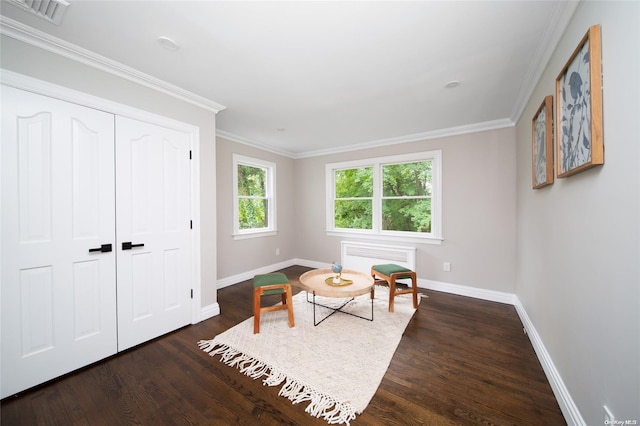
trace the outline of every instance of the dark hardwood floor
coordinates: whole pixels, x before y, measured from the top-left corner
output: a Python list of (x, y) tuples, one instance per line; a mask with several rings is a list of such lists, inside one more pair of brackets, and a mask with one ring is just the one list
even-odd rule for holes
[[(263, 386), (260, 380), (253, 380), (198, 349), (197, 342), (202, 339), (209, 339), (252, 315), (252, 283), (248, 281), (219, 290), (218, 295), (221, 315), (179, 330), (44, 385), (1, 400), (1, 426), (27, 425), (327, 425), (324, 420), (313, 418), (304, 412), (305, 404), (293, 405), (287, 398), (277, 396), (279, 388)], [(427, 295), (409, 324), (381, 384), (366, 410), (350, 424), (357, 425), (556, 425), (566, 424), (548, 382), (513, 306), (431, 291), (421, 290)], [(310, 268), (295, 266), (281, 270), (293, 281)]]

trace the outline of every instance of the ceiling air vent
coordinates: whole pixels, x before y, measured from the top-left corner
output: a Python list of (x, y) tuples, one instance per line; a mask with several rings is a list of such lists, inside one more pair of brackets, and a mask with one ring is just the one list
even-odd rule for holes
[(7, 0), (8, 3), (15, 5), (44, 19), (57, 25), (61, 23), (64, 14), (67, 8), (71, 4), (65, 0)]

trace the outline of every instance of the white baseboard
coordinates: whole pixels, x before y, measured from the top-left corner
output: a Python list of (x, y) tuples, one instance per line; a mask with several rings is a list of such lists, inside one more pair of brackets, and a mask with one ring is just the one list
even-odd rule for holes
[(438, 291), (464, 296), (513, 305), (516, 299), (515, 294), (461, 285), (424, 279), (418, 279), (418, 287)]
[(587, 426), (554, 364), (550, 355), (543, 344), (542, 340), (530, 319), (524, 307), (516, 295), (514, 305), (538, 358), (549, 381), (568, 426)]
[[(418, 287), (443, 292), (497, 302), (510, 304), (514, 304), (516, 297), (514, 294), (449, 283), (423, 279), (418, 279)], [(267, 273), (297, 265), (314, 268), (328, 268), (332, 264), (303, 259), (296, 258), (269, 265), (221, 279), (217, 281), (217, 290), (243, 281), (252, 279), (255, 275)]]
[(201, 308), (200, 317), (200, 321), (203, 321), (207, 319), (211, 318), (220, 314), (220, 307), (218, 303), (215, 303)]
[(285, 261), (248, 271), (218, 280), (217, 283), (217, 289), (219, 289), (244, 281), (252, 279), (255, 275), (268, 273), (271, 272), (295, 265), (295, 259), (290, 259), (292, 260)]
[(332, 264), (294, 258), (289, 260), (269, 265), (221, 279), (217, 281), (217, 290), (244, 281), (252, 279), (255, 275), (268, 273), (296, 265), (314, 268), (328, 268)]
[(329, 268), (331, 267), (331, 263), (325, 262), (320, 262), (303, 259), (293, 259), (293, 264), (308, 267), (314, 268), (318, 269)]

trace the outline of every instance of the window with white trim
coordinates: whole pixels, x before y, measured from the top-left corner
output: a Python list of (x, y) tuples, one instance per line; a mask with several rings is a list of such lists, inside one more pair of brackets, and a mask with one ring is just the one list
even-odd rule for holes
[(441, 242), (441, 201), (442, 197), (441, 180), (441, 150), (337, 163), (327, 164), (326, 168), (327, 202), (327, 229), (329, 234), (336, 235), (345, 234), (376, 237), (382, 237), (401, 240), (418, 238), (437, 243)]
[(277, 167), (274, 163), (237, 154), (233, 154), (233, 178), (234, 238), (238, 239), (274, 235), (276, 231), (275, 175)]

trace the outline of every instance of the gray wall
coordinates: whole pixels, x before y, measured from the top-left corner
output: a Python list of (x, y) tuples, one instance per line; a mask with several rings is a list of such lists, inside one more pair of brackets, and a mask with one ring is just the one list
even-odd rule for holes
[(2, 68), (79, 91), (200, 127), (201, 212), (201, 305), (206, 306), (216, 303), (216, 241), (215, 154), (215, 114), (209, 111), (97, 69), (29, 45), (3, 35), (0, 39), (1, 64)]
[[(299, 211), (295, 201), (294, 186), (295, 179), (293, 159), (221, 138), (217, 138), (217, 197), (218, 201), (217, 216), (218, 278), (227, 278), (296, 258), (295, 248), (296, 230), (293, 225), (295, 218)], [(276, 163), (276, 218), (277, 235), (264, 237), (237, 240), (233, 239), (233, 183), (232, 156), (235, 153)], [(276, 256), (276, 249), (281, 253)]]
[[(515, 127), (397, 145), (308, 158), (293, 159), (220, 138), (217, 143), (218, 201), (218, 277), (223, 280), (250, 271), (296, 259), (311, 263), (319, 262), (328, 264), (340, 257), (340, 242), (344, 239), (359, 240), (326, 235), (325, 190), (325, 167), (327, 163), (440, 149), (443, 154), (443, 229), (444, 241), (442, 245), (394, 243), (393, 244), (417, 246), (417, 268), (418, 278), (510, 293), (514, 293), (516, 228), (515, 215), (516, 196), (515, 177)], [(277, 162), (278, 231), (278, 236), (235, 241), (232, 237), (232, 153), (237, 153)], [(444, 261), (452, 263), (451, 272), (442, 272), (442, 265)], [(275, 248), (280, 248), (280, 256), (275, 255)]]
[[(604, 418), (603, 405), (608, 405), (618, 420), (640, 420), (640, 209), (640, 147), (638, 142), (640, 115), (640, 2), (581, 2), (517, 125), (517, 232), (517, 293), (587, 425), (602, 425)], [(554, 80), (589, 27), (601, 23), (602, 33), (603, 92), (605, 165), (557, 181), (551, 186), (535, 191), (531, 189), (531, 119), (545, 96), (553, 94), (555, 102)]]
[[(298, 212), (296, 216), (296, 253), (298, 258), (327, 263), (340, 258), (340, 242), (344, 239), (356, 239), (326, 236), (325, 189), (325, 167), (327, 163), (441, 149), (443, 174), (443, 245), (399, 243), (390, 244), (417, 246), (417, 278), (511, 293), (515, 293), (515, 199), (515, 128), (507, 128), (409, 143), (295, 160), (295, 177)], [(442, 267), (444, 261), (451, 263), (451, 272), (443, 272)]]

